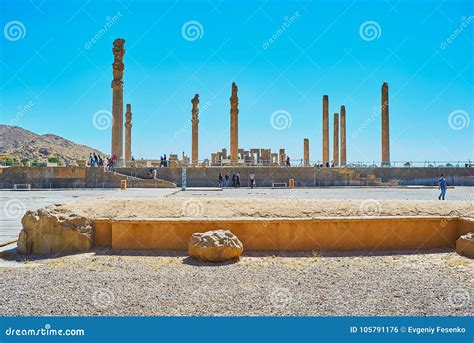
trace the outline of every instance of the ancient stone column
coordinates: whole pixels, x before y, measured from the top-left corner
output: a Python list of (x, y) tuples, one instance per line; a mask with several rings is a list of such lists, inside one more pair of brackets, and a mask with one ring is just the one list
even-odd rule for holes
[(308, 166), (310, 165), (309, 150), (309, 140), (310, 139), (306, 138), (304, 140), (304, 166)]
[(199, 110), (198, 106), (199, 102), (199, 94), (195, 94), (194, 98), (191, 100), (192, 106), (192, 157), (191, 157), (193, 165), (197, 165), (199, 160), (198, 151), (198, 138)]
[(238, 162), (238, 112), (239, 114), (238, 105), (238, 94), (237, 96), (238, 88), (234, 81), (232, 84), (232, 93), (230, 99), (230, 103), (231, 107), (230, 112), (230, 156), (231, 162)]
[(126, 111), (125, 115), (126, 119), (125, 126), (126, 130), (125, 131), (125, 162), (130, 162), (132, 158), (131, 143), (131, 136), (132, 122), (132, 118), (131, 105), (127, 103), (126, 107)]
[(328, 104), (328, 96), (324, 94), (323, 99), (323, 107), (322, 126), (323, 128), (322, 137), (323, 143), (322, 141), (322, 146), (323, 152), (322, 150), (323, 163), (324, 167), (329, 161), (329, 125)]
[(389, 129), (389, 108), (388, 89), (388, 85), (385, 81), (382, 86), (381, 112), (382, 120), (382, 166), (390, 166), (390, 152)]
[(345, 106), (343, 105), (340, 110), (340, 145), (341, 143), (340, 152), (340, 164), (344, 166), (345, 165), (347, 164), (346, 147), (346, 113)]
[(333, 160), (334, 166), (340, 165), (339, 164), (339, 115), (338, 113), (334, 113), (334, 128), (333, 147)]
[(124, 69), (123, 58), (125, 51), (124, 46), (125, 40), (120, 38), (113, 41), (113, 49), (112, 49), (114, 57), (113, 68), (113, 78), (111, 86), (113, 90), (112, 111), (113, 122), (112, 127), (112, 132), (111, 153), (116, 156), (117, 161), (117, 165), (123, 164), (123, 86), (123, 73)]
[(285, 163), (286, 155), (286, 153), (284, 148), (280, 148), (279, 151), (279, 163), (282, 167)]

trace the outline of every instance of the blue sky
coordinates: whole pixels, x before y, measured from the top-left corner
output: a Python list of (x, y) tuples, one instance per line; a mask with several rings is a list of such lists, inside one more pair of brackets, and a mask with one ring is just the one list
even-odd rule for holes
[[(381, 157), (379, 112), (381, 84), (388, 81), (390, 90), (391, 157), (392, 161), (459, 160), (474, 159), (474, 70), (474, 10), (472, 1), (405, 0), (365, 1), (158, 1), (131, 0), (109, 1), (1, 0), (1, 24), (4, 29), (0, 42), (0, 114), (2, 123), (17, 125), (38, 133), (51, 133), (110, 152), (111, 129), (99, 130), (93, 120), (95, 112), (111, 110), (112, 42), (118, 37), (126, 39), (124, 86), (124, 103), (131, 103), (133, 112), (133, 153), (135, 157), (155, 158), (165, 153), (191, 153), (191, 99), (195, 93), (200, 93), (200, 159), (209, 158), (210, 153), (229, 146), (229, 101), (232, 80), (239, 85), (239, 144), (241, 148), (267, 147), (275, 151), (284, 146), (291, 158), (301, 158), (303, 154), (303, 138), (310, 138), (310, 160), (321, 160), (321, 111), (323, 94), (329, 95), (331, 131), (333, 113), (346, 106), (348, 161), (379, 161)], [(189, 22), (197, 22), (197, 37), (182, 28)], [(271, 117), (276, 112), (289, 120), (272, 123)]]

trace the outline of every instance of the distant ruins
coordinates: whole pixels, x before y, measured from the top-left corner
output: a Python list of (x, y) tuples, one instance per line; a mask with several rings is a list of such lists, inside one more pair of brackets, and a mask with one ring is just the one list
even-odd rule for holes
[[(187, 157), (183, 151), (181, 161), (176, 154), (170, 154), (168, 166), (173, 167), (180, 167), (181, 165), (206, 166), (238, 165), (245, 166), (290, 166), (285, 148), (280, 148), (278, 152), (273, 152), (267, 148), (251, 148), (247, 150), (239, 147), (238, 132), (239, 109), (238, 86), (234, 81), (231, 88), (230, 105), (230, 135), (229, 154), (227, 148), (223, 148), (219, 151), (211, 154), (210, 160), (199, 161), (199, 94), (195, 94), (191, 101), (192, 105), (191, 114), (192, 135), (191, 142), (191, 158)], [(124, 66), (123, 59), (125, 52), (125, 40), (120, 38), (114, 41), (112, 51), (114, 55), (112, 89), (112, 123), (111, 153), (117, 158), (117, 167), (131, 165), (132, 158), (132, 117), (131, 104), (126, 104), (125, 121), (124, 125), (123, 106), (123, 80)], [(346, 107), (342, 105), (339, 112), (334, 112), (333, 123), (333, 150), (332, 159), (330, 159), (329, 102), (329, 95), (323, 95), (322, 102), (322, 154), (320, 162), (311, 165), (309, 138), (303, 138), (303, 157), (298, 165), (307, 167), (314, 166), (324, 167), (347, 166), (346, 131)], [(389, 112), (388, 84), (384, 81), (381, 92), (381, 140), (382, 154), (381, 158), (382, 166), (390, 166)], [(148, 160), (152, 166), (160, 165), (156, 162)], [(125, 150), (123, 139), (125, 128)]]

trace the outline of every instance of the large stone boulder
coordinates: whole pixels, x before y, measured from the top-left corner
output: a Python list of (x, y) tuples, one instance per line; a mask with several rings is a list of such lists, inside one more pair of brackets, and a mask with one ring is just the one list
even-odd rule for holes
[(456, 245), (456, 252), (461, 255), (463, 255), (470, 258), (474, 258), (474, 232), (470, 232), (465, 235), (462, 236), (457, 240)]
[(92, 222), (88, 219), (71, 213), (61, 213), (54, 210), (54, 208), (47, 208), (34, 211), (27, 211), (22, 220), (23, 229), (20, 233), (17, 244), (19, 253), (30, 254), (51, 254), (77, 252), (86, 251), (90, 249), (93, 242), (92, 238), (93, 226)]
[(243, 251), (243, 245), (237, 237), (233, 233), (228, 230), (215, 230), (202, 233), (195, 233), (192, 235), (188, 244), (188, 251), (189, 255), (197, 258), (203, 261), (217, 262), (221, 262), (229, 260), (238, 259)]

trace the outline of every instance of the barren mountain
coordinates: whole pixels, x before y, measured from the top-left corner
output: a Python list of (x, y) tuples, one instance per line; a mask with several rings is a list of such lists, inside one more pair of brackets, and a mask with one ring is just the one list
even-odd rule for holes
[(97, 150), (84, 145), (80, 145), (56, 135), (50, 134), (39, 135), (19, 127), (6, 125), (0, 125), (0, 153), (7, 153), (16, 158), (21, 159), (27, 159), (31, 161), (46, 161), (50, 158), (56, 158), (64, 165), (69, 165), (74, 164), (78, 160), (86, 160), (91, 152), (104, 156), (105, 154)]

